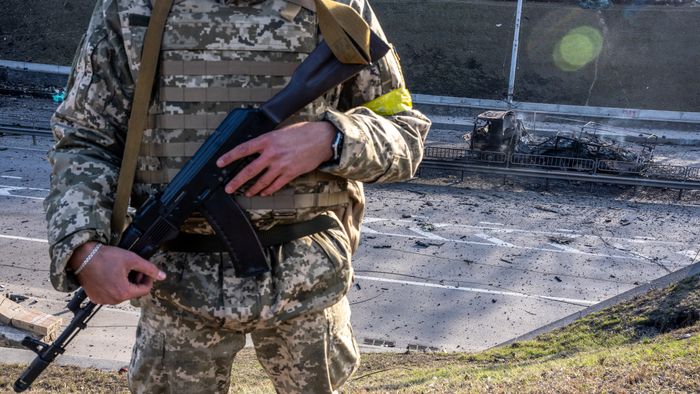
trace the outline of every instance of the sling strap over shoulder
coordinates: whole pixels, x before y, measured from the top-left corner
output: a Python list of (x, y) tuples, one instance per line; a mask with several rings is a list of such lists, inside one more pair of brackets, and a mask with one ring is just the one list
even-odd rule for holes
[(346, 64), (370, 64), (370, 28), (366, 22), (352, 7), (338, 3), (332, 0), (315, 0), (321, 33), (337, 59)]
[(145, 37), (138, 77), (136, 83), (129, 121), (127, 135), (122, 162), (119, 174), (114, 206), (112, 213), (111, 228), (112, 234), (111, 241), (116, 244), (126, 224), (126, 217), (130, 194), (133, 185), (137, 160), (144, 131), (148, 124), (148, 111), (154, 86), (154, 82), (158, 64), (163, 33), (167, 17), (173, 4), (173, 0), (156, 0)]

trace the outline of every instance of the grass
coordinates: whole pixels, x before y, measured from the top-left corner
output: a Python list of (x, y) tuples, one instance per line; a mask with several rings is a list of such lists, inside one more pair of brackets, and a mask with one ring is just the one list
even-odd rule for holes
[[(659, 392), (700, 393), (700, 277), (694, 277), (665, 289), (655, 290), (645, 295), (583, 318), (566, 327), (540, 336), (535, 339), (477, 353), (376, 353), (363, 355), (362, 367), (344, 388), (345, 393), (468, 393), (520, 393)], [(30, 392), (40, 393), (71, 392), (126, 392), (126, 376), (122, 373), (51, 366)], [(230, 390), (235, 393), (273, 393), (273, 389), (250, 349), (239, 354), (233, 374), (235, 380)], [(10, 391), (13, 379), (24, 369), (20, 366), (4, 366), (0, 379), (0, 392)]]

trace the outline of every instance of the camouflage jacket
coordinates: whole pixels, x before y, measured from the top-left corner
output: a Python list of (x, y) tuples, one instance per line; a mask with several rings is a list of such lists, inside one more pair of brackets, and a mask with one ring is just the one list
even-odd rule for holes
[[(149, 0), (99, 0), (85, 36), (74, 61), (66, 99), (57, 110), (52, 120), (53, 131), (57, 142), (48, 155), (52, 166), (51, 191), (45, 202), (51, 258), (51, 282), (60, 291), (73, 291), (79, 284), (66, 267), (74, 249), (89, 241), (108, 243), (110, 239), (110, 220), (139, 61), (127, 50), (131, 42), (140, 38), (124, 35), (124, 9), (137, 3), (147, 9)], [(343, 223), (352, 245), (356, 248), (364, 207), (362, 182), (386, 182), (404, 180), (413, 176), (422, 157), (423, 143), (431, 122), (419, 112), (411, 108), (397, 56), (393, 52), (326, 96), (323, 109), (309, 120), (327, 120), (345, 135), (340, 164), (319, 168), (323, 172), (346, 179), (351, 202), (346, 209), (335, 213)], [(342, 0), (357, 10), (368, 22), (373, 30), (383, 36), (382, 31), (368, 3), (364, 0)], [(232, 7), (264, 7), (277, 5), (283, 0), (201, 0), (201, 3), (222, 3)], [(262, 36), (251, 29), (249, 39), (286, 41), (291, 37)], [(397, 96), (403, 96), (402, 104), (395, 105)], [(257, 213), (249, 210), (249, 215), (254, 221)], [(132, 200), (143, 199), (142, 194), (132, 196)]]

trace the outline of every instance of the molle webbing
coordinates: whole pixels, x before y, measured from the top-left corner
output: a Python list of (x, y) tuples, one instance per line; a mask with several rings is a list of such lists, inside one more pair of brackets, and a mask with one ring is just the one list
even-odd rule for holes
[(168, 157), (192, 157), (203, 143), (199, 142), (169, 142), (165, 143), (147, 142), (143, 142), (141, 148), (141, 156)]
[(235, 88), (213, 87), (202, 88), (180, 87), (164, 87), (160, 89), (160, 100), (168, 102), (174, 101), (177, 102), (238, 102), (261, 103), (266, 102), (283, 88), (249, 88), (239, 87)]
[[(173, 179), (180, 169), (178, 168), (170, 168), (168, 169), (162, 169), (150, 171), (148, 170), (140, 170), (136, 172), (136, 177), (140, 183), (161, 184), (169, 183)], [(324, 182), (330, 182), (337, 181), (338, 178), (324, 177), (321, 175), (324, 173), (316, 172), (310, 175), (302, 176), (301, 178), (305, 184), (316, 184)], [(280, 195), (283, 193), (288, 193), (291, 195), (292, 191), (291, 189), (278, 192), (276, 195)], [(184, 143), (180, 146), (184, 149), (192, 149), (192, 146), (188, 146), (188, 143)], [(179, 147), (175, 147), (172, 149), (176, 149)], [(144, 148), (148, 150), (152, 148)]]
[(239, 196), (235, 196), (236, 201), (243, 209), (250, 210), (270, 210), (277, 211), (303, 209), (325, 207), (333, 207), (345, 205), (349, 203), (349, 194), (345, 191), (340, 192), (295, 194), (281, 193), (266, 197), (258, 196), (251, 197)]
[[(182, 129), (209, 130), (215, 130), (225, 118), (228, 114), (204, 114), (200, 115), (190, 114), (167, 114), (163, 115), (154, 115), (149, 118), (149, 129), (156, 129), (173, 130)], [(202, 139), (199, 143), (203, 143)]]
[(281, 76), (291, 76), (296, 68), (298, 67), (298, 63), (286, 62), (267, 62), (245, 61), (189, 61), (163, 60), (161, 68), (161, 75), (165, 76), (178, 75), (240, 75)]

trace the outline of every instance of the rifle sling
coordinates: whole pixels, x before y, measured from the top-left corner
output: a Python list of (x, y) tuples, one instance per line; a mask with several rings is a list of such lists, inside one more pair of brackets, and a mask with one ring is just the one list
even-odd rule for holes
[(370, 64), (370, 28), (365, 20), (351, 7), (347, 5), (338, 3), (332, 0), (315, 0), (317, 14), (322, 35), (333, 53), (340, 62), (347, 64)]
[(134, 97), (128, 124), (127, 135), (122, 162), (119, 174), (111, 223), (112, 243), (116, 244), (125, 227), (127, 210), (134, 179), (138, 155), (143, 134), (148, 124), (148, 114), (160, 52), (161, 44), (166, 20), (174, 0), (159, 0), (155, 2), (154, 9), (150, 18), (144, 42), (140, 67), (136, 83)]

